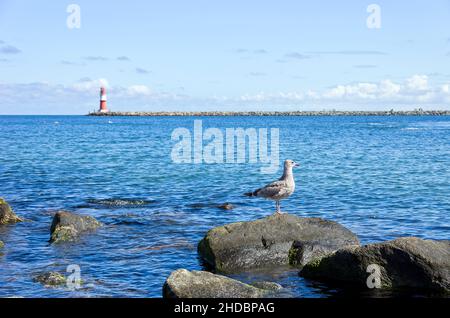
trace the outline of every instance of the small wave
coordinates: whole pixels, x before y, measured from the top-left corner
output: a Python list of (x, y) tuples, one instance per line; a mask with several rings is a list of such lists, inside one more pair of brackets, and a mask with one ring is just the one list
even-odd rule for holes
[(375, 128), (395, 128), (399, 126), (394, 123), (390, 122), (382, 123), (374, 122), (367, 123), (368, 126)]
[(191, 243), (187, 241), (179, 241), (181, 242), (176, 242), (164, 244), (160, 244), (160, 245), (156, 244), (154, 245), (135, 248), (134, 251), (157, 251), (171, 249), (183, 249), (194, 250), (195, 246)]
[(440, 129), (445, 130), (450, 129), (450, 121), (426, 121), (422, 122), (418, 122), (417, 125), (425, 129)]
[(220, 209), (227, 210), (234, 208), (235, 207), (231, 204), (227, 202), (225, 203), (194, 203), (186, 205), (189, 208), (195, 210), (197, 210), (209, 208), (216, 208)]
[(112, 223), (114, 225), (134, 226), (146, 225), (148, 223), (146, 222), (137, 220), (121, 219), (119, 220), (117, 220)]
[(124, 207), (143, 206), (154, 203), (156, 201), (150, 200), (136, 199), (114, 198), (110, 198), (112, 199), (88, 199), (86, 202), (93, 205), (99, 205), (111, 207)]

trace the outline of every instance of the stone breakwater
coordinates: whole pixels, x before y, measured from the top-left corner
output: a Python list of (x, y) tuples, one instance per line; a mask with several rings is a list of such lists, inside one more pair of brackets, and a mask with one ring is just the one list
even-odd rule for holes
[(87, 114), (90, 116), (426, 116), (424, 115), (433, 116), (446, 116), (450, 115), (450, 110), (422, 110), (403, 111), (396, 111), (392, 110), (388, 111), (287, 111), (283, 112), (279, 111), (256, 111), (240, 112), (216, 111), (194, 112), (182, 112), (178, 111), (172, 112), (111, 112), (106, 113), (94, 112)]

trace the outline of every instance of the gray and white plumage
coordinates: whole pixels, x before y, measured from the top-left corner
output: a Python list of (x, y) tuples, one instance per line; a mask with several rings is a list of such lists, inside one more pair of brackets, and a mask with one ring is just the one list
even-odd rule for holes
[(281, 214), (280, 205), (280, 200), (284, 199), (288, 197), (294, 192), (295, 188), (295, 183), (293, 175), (293, 168), (299, 165), (291, 160), (285, 160), (284, 165), (284, 171), (282, 177), (278, 180), (268, 184), (265, 186), (252, 192), (246, 193), (244, 195), (252, 197), (254, 196), (269, 199), (276, 201), (276, 213)]

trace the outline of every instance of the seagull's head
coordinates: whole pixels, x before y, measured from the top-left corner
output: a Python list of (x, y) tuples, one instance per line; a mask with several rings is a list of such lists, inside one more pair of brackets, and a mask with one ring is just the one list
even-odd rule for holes
[(299, 165), (300, 164), (295, 162), (295, 161), (288, 159), (289, 160), (285, 160), (284, 165), (285, 169), (290, 168), (298, 167)]

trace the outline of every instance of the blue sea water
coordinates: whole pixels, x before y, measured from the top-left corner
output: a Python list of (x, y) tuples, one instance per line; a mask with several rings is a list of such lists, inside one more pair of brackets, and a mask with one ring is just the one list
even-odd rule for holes
[[(268, 200), (245, 198), (242, 193), (265, 184), (281, 174), (281, 169), (274, 175), (260, 174), (260, 164), (174, 164), (170, 157), (173, 144), (171, 133), (175, 128), (184, 127), (193, 130), (194, 119), (202, 119), (204, 128), (280, 128), (280, 159), (291, 158), (302, 164), (295, 174), (297, 188), (293, 196), (282, 202), (282, 210), (296, 215), (320, 217), (339, 222), (355, 232), (363, 243), (378, 242), (404, 236), (438, 239), (450, 239), (450, 117), (214, 117), (98, 117), (76, 116), (0, 116), (0, 194), (26, 222), (0, 227), (0, 240), (6, 244), (0, 255), (0, 297), (160, 297), (163, 283), (172, 271), (181, 268), (201, 270), (203, 265), (197, 254), (196, 245), (209, 228), (231, 222), (260, 218), (274, 212), (274, 204)], [(61, 209), (94, 216), (106, 225), (99, 230), (83, 237), (76, 243), (53, 245), (48, 244), (50, 226), (54, 212)], [(296, 269), (282, 268), (233, 276), (246, 281), (269, 280), (279, 282), (293, 297), (327, 297), (339, 294), (341, 290), (298, 277)], [(65, 271), (69, 264), (79, 264), (84, 288), (73, 292), (65, 288), (47, 288), (33, 281), (34, 274), (50, 271)], [(237, 207), (233, 210), (221, 210), (216, 206), (228, 201)]]

